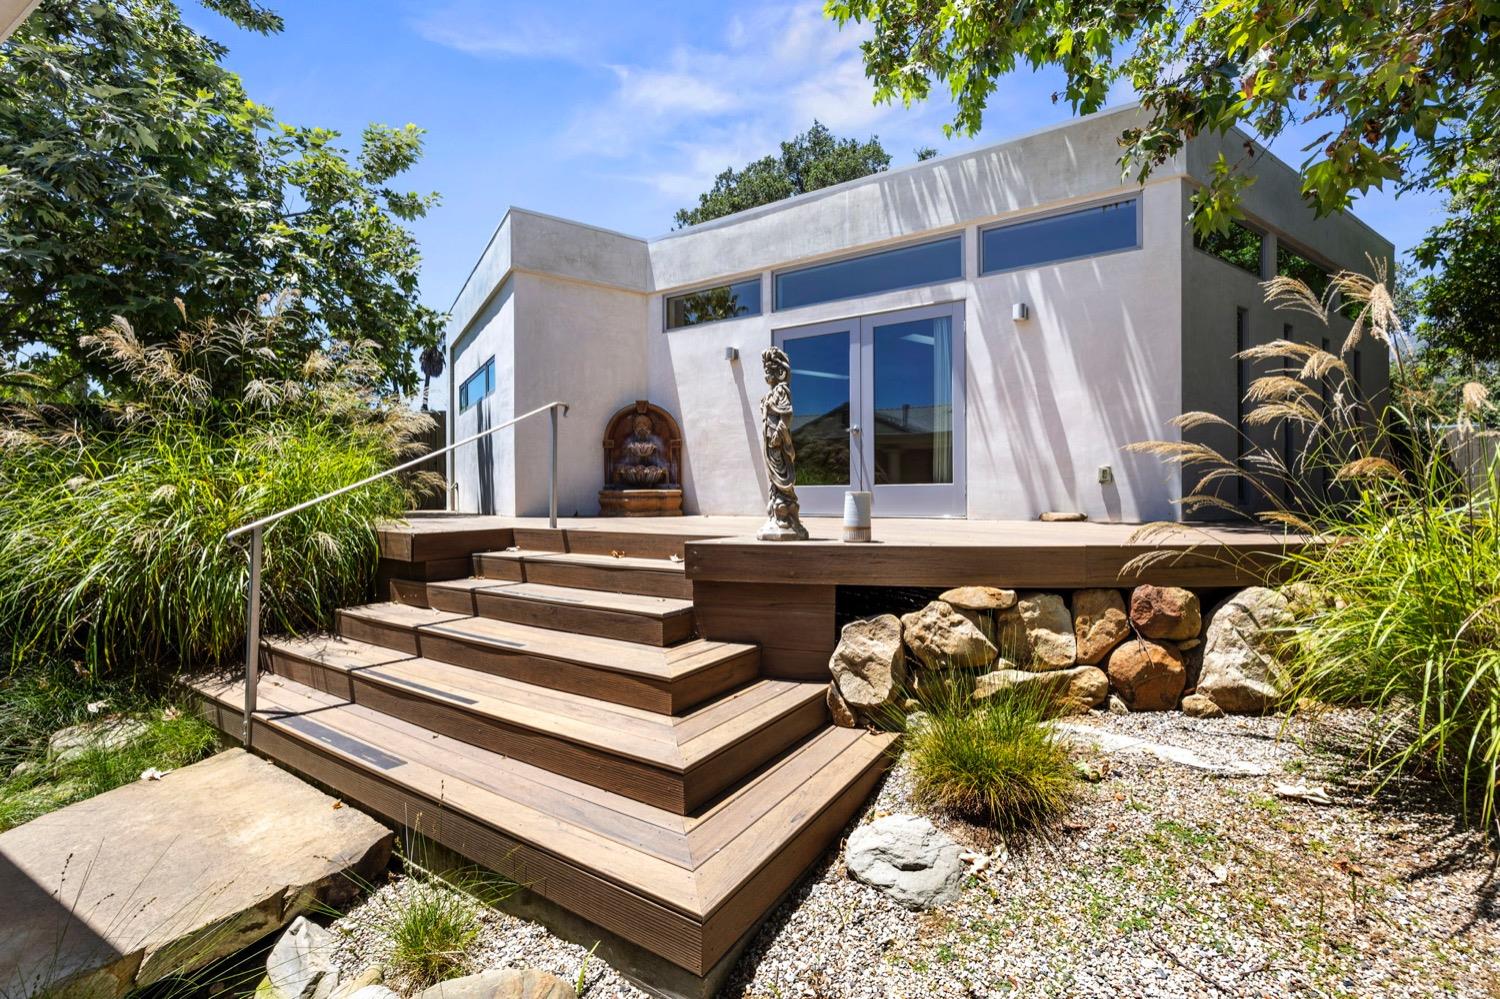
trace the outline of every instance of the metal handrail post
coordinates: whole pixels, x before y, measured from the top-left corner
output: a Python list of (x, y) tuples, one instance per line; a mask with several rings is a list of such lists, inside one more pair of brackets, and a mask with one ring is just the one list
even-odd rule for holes
[(245, 668), (245, 683), (246, 687), (243, 722), (242, 743), (246, 749), (250, 748), (252, 739), (252, 717), (256, 707), (256, 696), (260, 639), (261, 598), (260, 587), (263, 550), (263, 528), (257, 527), (251, 532), (247, 608), (247, 626)]
[(549, 510), (549, 527), (555, 529), (557, 525), (558, 494), (557, 490), (558, 472), (558, 445), (559, 421), (557, 407), (550, 409), (551, 442), (550, 449)]

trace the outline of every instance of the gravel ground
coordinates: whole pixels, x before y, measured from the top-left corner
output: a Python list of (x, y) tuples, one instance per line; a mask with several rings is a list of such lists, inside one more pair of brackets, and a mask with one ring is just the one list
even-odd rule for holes
[[(1216, 767), (1253, 775), (1231, 776), (1163, 761), (1146, 753), (1119, 750), (1096, 758), (1104, 779), (1084, 786), (1062, 829), (1010, 849), (983, 830), (933, 818), (981, 859), (959, 902), (937, 911), (911, 912), (847, 877), (838, 854), (830, 854), (755, 937), (722, 994), (733, 999), (1042, 996), (1096, 997), (1425, 996), (1500, 997), (1500, 886), (1482, 843), (1414, 786), (1370, 796), (1337, 746), (1361, 728), (1360, 715), (1338, 712), (1283, 733), (1279, 719), (1191, 719), (1177, 713), (1088, 716), (1077, 724), (1191, 751)], [(473, 955), (474, 968), (531, 965), (575, 981), (586, 952), (522, 920), (489, 912)], [(410, 888), (397, 881), (339, 924), (349, 930), (341, 960), (351, 971), (382, 958), (375, 911)], [(898, 765), (857, 822), (892, 813), (921, 812), (911, 803), (905, 770)], [(585, 995), (594, 999), (635, 999), (643, 995), (596, 959), (587, 965)], [(1333, 804), (1311, 804), (1277, 795), (1276, 787), (1290, 783), (1327, 788)]]

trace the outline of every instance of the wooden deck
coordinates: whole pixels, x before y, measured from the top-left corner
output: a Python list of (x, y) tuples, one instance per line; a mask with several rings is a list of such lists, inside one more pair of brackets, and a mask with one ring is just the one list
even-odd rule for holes
[[(891, 737), (831, 727), (825, 697), (841, 586), (946, 587), (976, 582), (1024, 589), (1127, 585), (1145, 577), (1200, 587), (1239, 586), (1259, 579), (1288, 540), (1253, 531), (1187, 532), (1167, 543), (1177, 558), (1141, 576), (1123, 572), (1132, 557), (1161, 548), (1128, 525), (877, 520), (874, 544), (842, 545), (837, 521), (810, 520), (814, 541), (772, 544), (753, 541), (756, 518), (573, 519), (553, 529), (540, 519), (428, 515), (380, 529), (382, 601), (338, 611), (336, 635), (266, 638), (251, 748), (392, 821), (414, 828), (705, 983), (726, 967), (742, 942), (854, 816), (888, 765)], [(238, 733), (244, 693), (241, 680), (198, 684), (205, 714), (228, 733)]]

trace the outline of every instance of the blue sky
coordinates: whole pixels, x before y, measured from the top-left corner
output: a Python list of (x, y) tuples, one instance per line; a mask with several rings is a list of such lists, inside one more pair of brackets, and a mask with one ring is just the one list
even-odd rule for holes
[[(243, 76), (249, 93), (290, 123), (339, 128), (353, 144), (366, 122), (415, 123), (427, 130), (424, 161), (405, 177), (413, 189), (439, 191), (443, 203), (415, 227), (424, 253), (422, 296), (432, 306), (446, 310), (507, 205), (517, 205), (645, 237), (669, 231), (675, 209), (692, 204), (719, 171), (765, 154), (818, 118), (838, 134), (879, 137), (898, 165), (913, 161), (913, 149), (930, 144), (946, 155), (1062, 120), (1070, 112), (1050, 99), (1059, 82), (1052, 74), (1019, 73), (1001, 82), (990, 104), (984, 131), (974, 140), (946, 140), (941, 129), (950, 109), (941, 101), (911, 108), (872, 105), (857, 46), (864, 34), (857, 26), (841, 31), (821, 14), (821, 0), (752, 4), (641, 0), (540, 5), (462, 0), (364, 0), (360, 2), (269, 2), (287, 19), (284, 33), (265, 38), (239, 31), (191, 2), (183, 8), (193, 26), (230, 46), (227, 64)], [(1437, 219), (1438, 200), (1376, 193), (1355, 207), (1359, 215), (1405, 250)], [(1291, 163), (1300, 163), (1302, 135), (1291, 135), (1272, 148)]]

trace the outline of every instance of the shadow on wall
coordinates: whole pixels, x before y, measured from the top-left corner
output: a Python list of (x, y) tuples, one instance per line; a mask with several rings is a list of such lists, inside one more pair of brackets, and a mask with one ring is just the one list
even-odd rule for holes
[[(485, 515), (492, 515), (496, 513), (495, 489), (495, 433), (480, 438), (476, 443), (477, 452), (476, 457), (477, 482), (479, 495), (478, 512)], [(492, 426), (487, 400), (480, 400), (476, 405), (476, 433), (483, 432)]]

